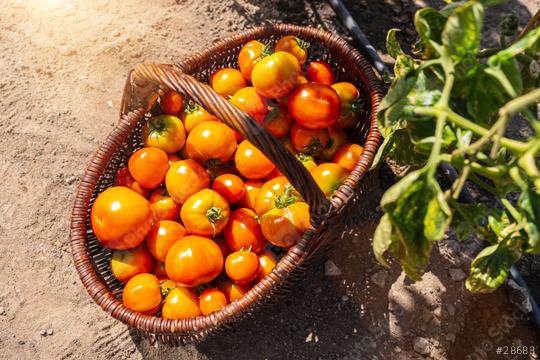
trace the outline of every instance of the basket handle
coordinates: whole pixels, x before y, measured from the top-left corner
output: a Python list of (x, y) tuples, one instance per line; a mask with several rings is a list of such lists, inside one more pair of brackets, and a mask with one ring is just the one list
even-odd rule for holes
[(285, 149), (281, 142), (271, 135), (245, 112), (239, 109), (217, 93), (209, 86), (200, 82), (194, 78), (169, 65), (141, 64), (136, 67), (134, 74), (136, 80), (138, 76), (176, 91), (200, 104), (223, 121), (229, 126), (237, 131), (255, 146), (262, 151), (265, 156), (270, 159), (291, 183), (295, 189), (299, 192), (310, 208), (312, 225), (317, 226), (328, 213), (331, 208), (331, 204), (305, 167), (298, 159)]

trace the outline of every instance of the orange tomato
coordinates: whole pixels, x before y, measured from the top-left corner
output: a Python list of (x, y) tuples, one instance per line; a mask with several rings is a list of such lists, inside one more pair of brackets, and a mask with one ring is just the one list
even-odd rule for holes
[(141, 273), (148, 273), (152, 270), (154, 261), (151, 255), (143, 244), (141, 244), (134, 248), (127, 250), (116, 250), (112, 252), (111, 261), (111, 269), (116, 278), (121, 282), (125, 283), (134, 276)]
[(180, 205), (175, 202), (168, 194), (165, 188), (157, 188), (152, 194), (149, 198), (150, 205), (152, 209), (154, 216), (154, 221), (167, 220), (178, 220), (180, 211)]
[(282, 176), (267, 181), (260, 189), (255, 199), (255, 211), (260, 218), (268, 211), (277, 206), (282, 206), (283, 204), (292, 203), (300, 199), (299, 195), (286, 178)]
[(180, 224), (174, 221), (164, 220), (155, 224), (149, 233), (146, 239), (146, 245), (151, 254), (159, 261), (164, 262), (168, 251), (174, 243), (184, 237), (187, 233), (186, 229)]
[(181, 159), (179, 156), (174, 153), (169, 153), (167, 154), (168, 158), (169, 165), (171, 165), (175, 162), (180, 161)]
[(329, 134), (329, 141), (325, 149), (322, 150), (319, 156), (319, 158), (325, 161), (331, 161), (334, 155), (341, 146), (348, 142), (347, 136), (345, 132), (334, 127), (330, 127), (328, 130)]
[(292, 125), (293, 121), (288, 112), (287, 108), (282, 106), (278, 106), (273, 108), (266, 117), (263, 124), (264, 128), (272, 135), (277, 138), (281, 138), (288, 134)]
[(195, 126), (188, 135), (186, 143), (186, 150), (190, 158), (204, 164), (207, 160), (218, 160), (223, 164), (232, 158), (236, 150), (237, 145), (234, 131), (226, 125), (220, 122), (214, 121), (205, 121)]
[(259, 270), (259, 260), (257, 255), (253, 252), (245, 250), (241, 250), (232, 253), (228, 256), (225, 262), (225, 270), (228, 277), (236, 283), (241, 284), (249, 283), (256, 278)]
[(245, 112), (254, 119), (257, 123), (262, 124), (264, 121), (268, 113), (269, 101), (265, 97), (258, 93), (254, 87), (245, 87), (236, 92), (230, 100), (231, 103), (237, 107)]
[(183, 121), (186, 133), (188, 133), (197, 125), (202, 122), (207, 121), (220, 121), (218, 118), (208, 112), (198, 104), (190, 100), (181, 114), (181, 120)]
[(312, 129), (326, 129), (334, 124), (338, 119), (340, 115), (340, 106), (341, 108), (340, 98), (335, 90), (328, 85), (316, 83), (307, 83), (298, 86), (293, 90), (289, 97), (287, 104), (289, 113), (293, 119), (303, 126)]
[[(298, 78), (297, 83), (298, 81), (298, 85), (304, 84), (309, 82), (307, 78), (305, 76), (301, 75), (299, 75)], [(286, 100), (285, 103), (286, 105)]]
[(255, 199), (260, 189), (264, 183), (262, 181), (254, 180), (247, 180), (245, 183), (245, 191), (243, 196), (239, 203), (240, 206), (254, 210), (255, 206)]
[(292, 126), (291, 135), (291, 142), (295, 149), (300, 152), (314, 156), (317, 156), (327, 145), (329, 141), (329, 134), (327, 129), (310, 129), (303, 126), (297, 123)]
[(242, 197), (244, 195), (245, 189), (244, 183), (241, 178), (233, 174), (223, 174), (216, 177), (212, 185), (212, 189), (218, 193), (226, 199), (229, 204), (233, 204), (239, 201)]
[(210, 189), (203, 189), (186, 200), (181, 209), (180, 216), (183, 223), (189, 233), (203, 236), (214, 237), (222, 232), (226, 225), (229, 218), (230, 210), (227, 201), (215, 191)]
[(203, 315), (207, 315), (213, 312), (217, 311), (221, 309), (227, 305), (227, 300), (225, 294), (220, 290), (216, 288), (207, 288), (201, 293), (199, 301), (199, 306), (201, 311)]
[(259, 265), (260, 263), (259, 271), (257, 277), (257, 281), (258, 281), (262, 280), (265, 276), (271, 273), (273, 269), (277, 266), (277, 260), (276, 256), (273, 252), (269, 250), (266, 250), (260, 254), (259, 255)]
[(252, 70), (254, 66), (262, 57), (263, 53), (265, 49), (265, 45), (257, 40), (252, 40), (245, 44), (242, 48), (239, 53), (238, 60), (238, 64), (241, 72), (243, 76), (246, 80), (251, 82), (251, 76)]
[(308, 66), (306, 70), (306, 76), (310, 82), (321, 83), (329, 86), (335, 83), (335, 77), (332, 70), (330, 66), (327, 62), (321, 61), (312, 61)]
[(150, 192), (150, 190), (144, 188), (138, 183), (135, 180), (131, 175), (127, 167), (123, 167), (116, 173), (114, 185), (117, 186), (122, 186), (127, 187), (145, 197), (147, 197)]
[(183, 286), (189, 287), (193, 287), (210, 282), (220, 275), (223, 268), (224, 260), (220, 248), (215, 242), (208, 238), (194, 235), (189, 235), (174, 243), (167, 254), (165, 262), (166, 271), (170, 279)]
[(311, 170), (311, 174), (317, 184), (328, 198), (332, 197), (334, 193), (348, 177), (349, 171), (341, 166), (337, 164), (333, 163), (323, 163)]
[(301, 72), (300, 64), (295, 56), (287, 52), (282, 51), (278, 51), (263, 58), (255, 64), (252, 71), (251, 78), (253, 86), (259, 93), (268, 98), (278, 99), (286, 95), (297, 85), (298, 77)]
[(247, 85), (247, 84), (242, 74), (239, 70), (231, 68), (224, 68), (216, 71), (210, 76), (210, 84), (213, 89), (219, 94), (227, 98), (231, 97), (239, 90)]
[(158, 277), (158, 279), (162, 280), (164, 279), (168, 279), (168, 276), (166, 272), (165, 265), (164, 263), (159, 261), (155, 261), (154, 263), (154, 267), (153, 268), (152, 273)]
[(167, 295), (173, 288), (177, 287), (176, 283), (173, 281), (169, 279), (165, 278), (166, 279), (160, 279), (160, 286), (162, 294), (162, 297)]
[(361, 104), (360, 93), (356, 87), (350, 82), (339, 82), (332, 85), (332, 87), (337, 93), (341, 101), (341, 109), (340, 116), (334, 126), (339, 129), (349, 128), (355, 125), (358, 119), (358, 113), (360, 110)]
[(237, 168), (241, 175), (248, 179), (255, 179), (255, 180), (264, 178), (270, 174), (274, 170), (275, 166), (261, 151), (251, 144), (248, 140), (244, 140), (239, 145), (235, 155), (235, 163)]
[(317, 165), (313, 157), (309, 155), (301, 153), (300, 153), (296, 155), (296, 157), (306, 168), (309, 171), (317, 166)]
[(182, 109), (184, 104), (183, 97), (178, 93), (174, 91), (170, 90), (165, 93), (160, 99), (160, 106), (165, 114), (173, 115), (177, 115)]
[(223, 292), (225, 295), (228, 303), (230, 303), (241, 298), (243, 296), (249, 291), (251, 287), (247, 284), (236, 284), (229, 280), (220, 283), (218, 286)]
[(145, 146), (158, 148), (168, 153), (174, 153), (180, 150), (184, 145), (186, 137), (184, 126), (178, 117), (171, 115), (158, 115), (150, 118), (143, 127), (141, 136)]
[(124, 306), (134, 311), (149, 315), (153, 315), (158, 311), (162, 299), (161, 294), (160, 284), (158, 279), (155, 275), (146, 273), (137, 274), (128, 281), (123, 290), (122, 299)]
[(233, 251), (237, 251), (250, 248), (253, 252), (257, 253), (261, 251), (265, 244), (265, 239), (262, 233), (260, 225), (256, 214), (254, 211), (247, 208), (239, 208), (232, 212), (228, 223), (224, 231), (224, 236), (228, 247)]
[(341, 146), (334, 156), (332, 161), (348, 170), (348, 171), (352, 171), (355, 167), (357, 163), (360, 158), (363, 151), (363, 147), (357, 144), (349, 143)]
[(275, 169), (267, 176), (265, 178), (266, 181), (270, 180), (277, 177), (284, 176), (282, 172), (277, 168), (273, 168)]
[(179, 204), (183, 204), (190, 196), (201, 190), (210, 186), (210, 179), (204, 167), (191, 158), (173, 163), (170, 167), (166, 175), (165, 182), (167, 191), (174, 201)]
[(275, 47), (275, 51), (284, 51), (290, 53), (296, 57), (300, 65), (303, 65), (307, 59), (308, 55), (307, 49), (309, 48), (309, 43), (297, 37), (290, 35), (288, 35), (283, 37), (277, 41)]
[(283, 207), (277, 206), (264, 214), (261, 219), (261, 225), (262, 231), (267, 240), (274, 245), (287, 248), (297, 243), (301, 238), (306, 230), (310, 228), (309, 206), (303, 202), (297, 202)]
[(163, 150), (153, 147), (146, 147), (136, 151), (136, 152), (131, 155), (128, 162), (128, 167), (131, 174), (136, 181), (143, 187), (149, 189), (153, 189), (159, 186), (164, 180), (169, 166), (167, 154)]
[(144, 239), (152, 226), (153, 218), (152, 211), (148, 200), (134, 191), (126, 187), (118, 186), (120, 187), (112, 187), (99, 194), (92, 206), (91, 213), (91, 224), (95, 235), (103, 246), (110, 249), (120, 250), (124, 250), (132, 248), (140, 244)]
[(199, 307), (199, 300), (196, 292), (192, 289), (184, 287), (175, 287), (170, 290), (164, 301), (162, 311), (162, 317), (165, 319), (182, 319), (194, 317), (201, 315), (201, 311)]

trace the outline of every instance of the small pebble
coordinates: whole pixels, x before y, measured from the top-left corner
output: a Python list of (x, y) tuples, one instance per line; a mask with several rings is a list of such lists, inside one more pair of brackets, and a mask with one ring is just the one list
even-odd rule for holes
[(65, 46), (61, 46), (59, 49), (60, 54), (64, 56), (71, 56), (76, 54), (76, 51), (74, 50), (69, 48), (68, 46), (64, 45)]
[(305, 340), (305, 342), (312, 342), (313, 338), (313, 334), (311, 331), (307, 336)]
[(47, 332), (46, 330), (42, 329), (43, 330), (39, 330), (41, 331), (39, 332), (41, 336), (46, 336)]
[(381, 270), (371, 276), (371, 281), (376, 285), (381, 288), (384, 288), (386, 283), (386, 280), (388, 276), (388, 274), (386, 270)]
[(342, 274), (341, 270), (337, 267), (337, 266), (332, 260), (328, 260), (325, 264), (325, 275), (328, 276), (338, 276)]
[(341, 298), (343, 302), (347, 302), (349, 300), (349, 296), (345, 295), (343, 296), (341, 297), (343, 298)]
[(52, 328), (49, 328), (49, 330), (48, 328), (46, 332), (48, 336), (53, 335), (54, 332)]
[(466, 277), (466, 275), (462, 269), (458, 268), (454, 268), (449, 270), (450, 277), (455, 281), (463, 281)]
[(108, 106), (112, 108), (113, 107), (113, 103), (112, 100), (108, 100), (107, 103)]
[(6, 313), (5, 312), (5, 308), (4, 307), (0, 307), (0, 315), (5, 315)]
[(450, 303), (447, 307), (448, 313), (450, 316), (454, 316), (455, 314), (455, 307), (451, 304)]
[(414, 350), (418, 353), (423, 355), (427, 355), (430, 351), (430, 344), (428, 340), (422, 337), (418, 337), (414, 339), (413, 346)]
[(400, 353), (402, 351), (400, 347), (398, 346), (397, 345), (394, 349), (394, 350), (396, 353)]

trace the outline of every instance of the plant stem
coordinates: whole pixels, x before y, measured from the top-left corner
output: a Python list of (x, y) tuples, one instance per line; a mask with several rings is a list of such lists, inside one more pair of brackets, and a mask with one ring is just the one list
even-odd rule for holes
[(471, 168), (470, 164), (466, 164), (463, 168), (459, 177), (454, 183), (452, 186), (452, 198), (457, 200), (458, 199), (460, 195), (471, 170)]

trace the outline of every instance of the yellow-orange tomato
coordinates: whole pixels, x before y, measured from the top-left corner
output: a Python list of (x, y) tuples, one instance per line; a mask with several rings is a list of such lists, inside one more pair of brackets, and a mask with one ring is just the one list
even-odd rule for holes
[(152, 273), (158, 277), (158, 279), (162, 280), (164, 279), (168, 279), (168, 276), (166, 272), (165, 265), (164, 263), (159, 261), (155, 261), (154, 263), (154, 267), (153, 268)]
[[(297, 81), (299, 85), (304, 84), (309, 82), (307, 78), (304, 76), (303, 75), (299, 75)], [(285, 103), (286, 105), (286, 100)]]
[(255, 211), (260, 218), (267, 212), (278, 205), (289, 203), (296, 201), (301, 201), (299, 194), (295, 190), (287, 179), (282, 176), (267, 181), (260, 189), (255, 199)]
[(240, 70), (242, 74), (246, 80), (251, 82), (251, 76), (252, 70), (254, 66), (262, 57), (263, 52), (265, 48), (264, 44), (256, 40), (252, 40), (245, 44), (242, 48), (239, 53), (238, 59), (238, 63)]
[(296, 202), (292, 204), (284, 207), (276, 207), (270, 210), (261, 217), (261, 227), (264, 235), (268, 241), (274, 245), (287, 248), (297, 243), (301, 238), (305, 231), (309, 229), (310, 225), (309, 206), (303, 202)]
[(356, 87), (350, 82), (339, 82), (332, 85), (332, 87), (337, 93), (341, 101), (341, 111), (340, 116), (334, 126), (339, 129), (349, 128), (355, 125), (358, 119), (358, 113), (362, 110), (361, 107), (360, 93)]
[(258, 93), (254, 87), (245, 87), (236, 92), (230, 100), (231, 103), (251, 116), (257, 123), (262, 124), (264, 120), (268, 113), (269, 102), (265, 97)]
[(181, 159), (179, 156), (174, 153), (169, 153), (167, 154), (168, 158), (169, 165), (171, 165), (175, 162), (180, 161)]
[(296, 150), (300, 152), (314, 156), (317, 156), (327, 145), (329, 141), (329, 136), (328, 129), (310, 129), (303, 126), (297, 123), (292, 126), (291, 135), (291, 141)]
[(239, 299), (247, 293), (251, 288), (249, 284), (236, 284), (229, 280), (220, 283), (218, 286), (223, 292), (225, 295), (228, 303), (232, 302)]
[(206, 110), (196, 103), (190, 100), (181, 114), (181, 120), (183, 121), (186, 133), (188, 133), (197, 125), (202, 122), (207, 121), (221, 121), (216, 117), (206, 111)]
[(335, 77), (332, 70), (330, 66), (327, 62), (321, 61), (312, 61), (308, 66), (306, 70), (306, 78), (311, 82), (320, 83), (331, 86), (335, 81)]
[(180, 217), (184, 225), (189, 233), (203, 236), (214, 237), (222, 232), (228, 222), (230, 211), (227, 201), (223, 197), (213, 190), (209, 189), (203, 189), (186, 200), (181, 209)]
[(131, 175), (127, 167), (122, 167), (117, 173), (115, 177), (115, 181), (114, 186), (122, 186), (127, 187), (145, 197), (147, 197), (150, 192), (150, 190), (144, 188), (138, 183), (135, 180)]
[(263, 58), (255, 64), (252, 71), (251, 78), (253, 86), (259, 93), (268, 98), (278, 99), (286, 95), (297, 85), (298, 77), (301, 71), (301, 68), (297, 58), (293, 55), (287, 52), (282, 51), (278, 51)]
[(112, 252), (111, 261), (111, 269), (116, 278), (121, 282), (125, 283), (134, 276), (141, 273), (148, 273), (152, 270), (154, 261), (151, 255), (143, 244), (141, 244), (134, 248), (127, 250), (116, 250)]
[(227, 305), (227, 300), (225, 294), (220, 290), (216, 288), (207, 288), (201, 293), (199, 301), (199, 306), (201, 311), (203, 315), (207, 315), (211, 313), (219, 310)]
[(170, 290), (163, 304), (162, 311), (162, 317), (166, 319), (184, 319), (201, 315), (201, 311), (199, 307), (199, 300), (197, 295), (193, 289), (182, 287), (176, 287)]
[(164, 113), (171, 115), (176, 115), (180, 112), (183, 107), (184, 102), (182, 96), (178, 93), (174, 91), (170, 90), (165, 93), (160, 99), (160, 106)]
[(238, 170), (242, 176), (248, 179), (255, 179), (255, 180), (264, 178), (270, 174), (274, 170), (275, 166), (261, 151), (251, 144), (248, 140), (244, 140), (239, 145), (235, 157), (235, 163)]
[(216, 191), (226, 199), (229, 204), (233, 204), (239, 201), (243, 196), (245, 192), (245, 188), (244, 183), (241, 178), (236, 175), (232, 174), (224, 174), (216, 177), (212, 185), (212, 190)]
[(236, 283), (241, 284), (249, 283), (256, 278), (259, 270), (259, 263), (258, 256), (253, 252), (245, 250), (241, 250), (232, 253), (228, 256), (225, 262), (225, 270), (228, 277)]
[(140, 244), (144, 239), (152, 226), (153, 218), (152, 211), (148, 200), (134, 191), (126, 187), (118, 186), (120, 187), (112, 187), (99, 194), (94, 203), (91, 210), (91, 223), (94, 233), (102, 245), (110, 249), (123, 250), (132, 248)]
[(275, 47), (275, 51), (284, 51), (290, 53), (295, 56), (298, 60), (300, 65), (304, 64), (308, 56), (307, 50), (309, 47), (309, 43), (297, 37), (290, 35), (288, 35), (283, 37), (277, 41)]
[(173, 281), (169, 279), (165, 278), (166, 279), (160, 279), (160, 286), (162, 293), (163, 297), (164, 296), (170, 292), (173, 288), (177, 287), (176, 283)]
[(262, 181), (254, 180), (247, 180), (245, 183), (245, 192), (239, 203), (242, 207), (247, 208), (254, 210), (255, 208), (255, 199), (260, 189), (264, 183)]
[(232, 212), (228, 223), (224, 231), (224, 236), (228, 246), (233, 251), (237, 251), (250, 248), (253, 252), (257, 253), (261, 251), (265, 244), (265, 239), (262, 233), (260, 225), (256, 214), (253, 210), (246, 208), (239, 208)]
[(146, 146), (159, 148), (167, 153), (173, 153), (179, 151), (184, 145), (186, 137), (184, 126), (178, 117), (171, 115), (158, 115), (149, 119), (143, 127), (141, 136), (144, 144)]
[(268, 250), (266, 250), (260, 254), (259, 255), (259, 265), (260, 263), (259, 271), (257, 276), (257, 280), (259, 281), (267, 275), (271, 273), (273, 269), (277, 266), (277, 259), (275, 255), (272, 251)]
[(191, 158), (173, 163), (168, 171), (166, 175), (165, 182), (167, 191), (174, 201), (179, 204), (183, 204), (190, 196), (203, 189), (209, 187), (210, 183), (210, 179), (204, 167)]
[(323, 163), (311, 170), (311, 174), (317, 184), (328, 198), (332, 197), (334, 193), (344, 181), (345, 181), (349, 174), (349, 171), (341, 166), (335, 163)]
[(153, 212), (155, 221), (168, 220), (178, 220), (180, 211), (180, 205), (173, 200), (167, 193), (165, 188), (157, 188), (148, 199)]
[(331, 161), (334, 155), (340, 147), (348, 142), (347, 136), (345, 132), (336, 128), (332, 127), (328, 129), (329, 135), (329, 141), (325, 149), (323, 149), (319, 155), (319, 159), (326, 161)]
[(237, 146), (235, 132), (225, 124), (215, 121), (205, 121), (195, 126), (188, 135), (186, 143), (186, 150), (190, 158), (204, 164), (208, 160), (218, 160), (223, 163), (229, 161), (233, 156)]
[(317, 166), (317, 165), (313, 157), (309, 155), (301, 153), (300, 153), (296, 155), (296, 157), (306, 168), (309, 171), (315, 167)]
[(291, 128), (293, 121), (288, 112), (287, 108), (282, 106), (278, 106), (273, 109), (266, 117), (263, 124), (264, 128), (272, 135), (277, 138), (281, 138), (288, 134)]
[(210, 84), (215, 91), (219, 94), (227, 98), (232, 96), (239, 90), (247, 85), (247, 84), (242, 74), (239, 70), (231, 68), (224, 68), (216, 71), (211, 75), (210, 80)]
[(132, 154), (128, 162), (128, 167), (131, 174), (136, 181), (143, 187), (149, 189), (155, 189), (164, 181), (169, 165), (167, 154), (161, 149), (150, 147), (146, 147), (136, 151), (136, 152)]
[(122, 298), (124, 306), (134, 311), (149, 315), (154, 315), (159, 309), (162, 298), (161, 296), (160, 283), (158, 279), (154, 274), (143, 273), (134, 276), (128, 281), (123, 290)]
[(332, 161), (343, 167), (349, 171), (352, 171), (355, 167), (357, 163), (360, 158), (363, 151), (363, 147), (357, 144), (349, 143), (341, 146), (334, 156)]
[(187, 233), (186, 229), (180, 224), (174, 221), (166, 220), (157, 222), (150, 231), (146, 239), (146, 245), (151, 254), (159, 261), (164, 262), (168, 251), (174, 243), (184, 237)]
[(210, 282), (220, 275), (223, 268), (224, 260), (220, 248), (215, 242), (208, 238), (194, 235), (189, 235), (174, 243), (167, 254), (165, 262), (166, 271), (169, 278), (183, 286), (189, 287), (193, 287)]

